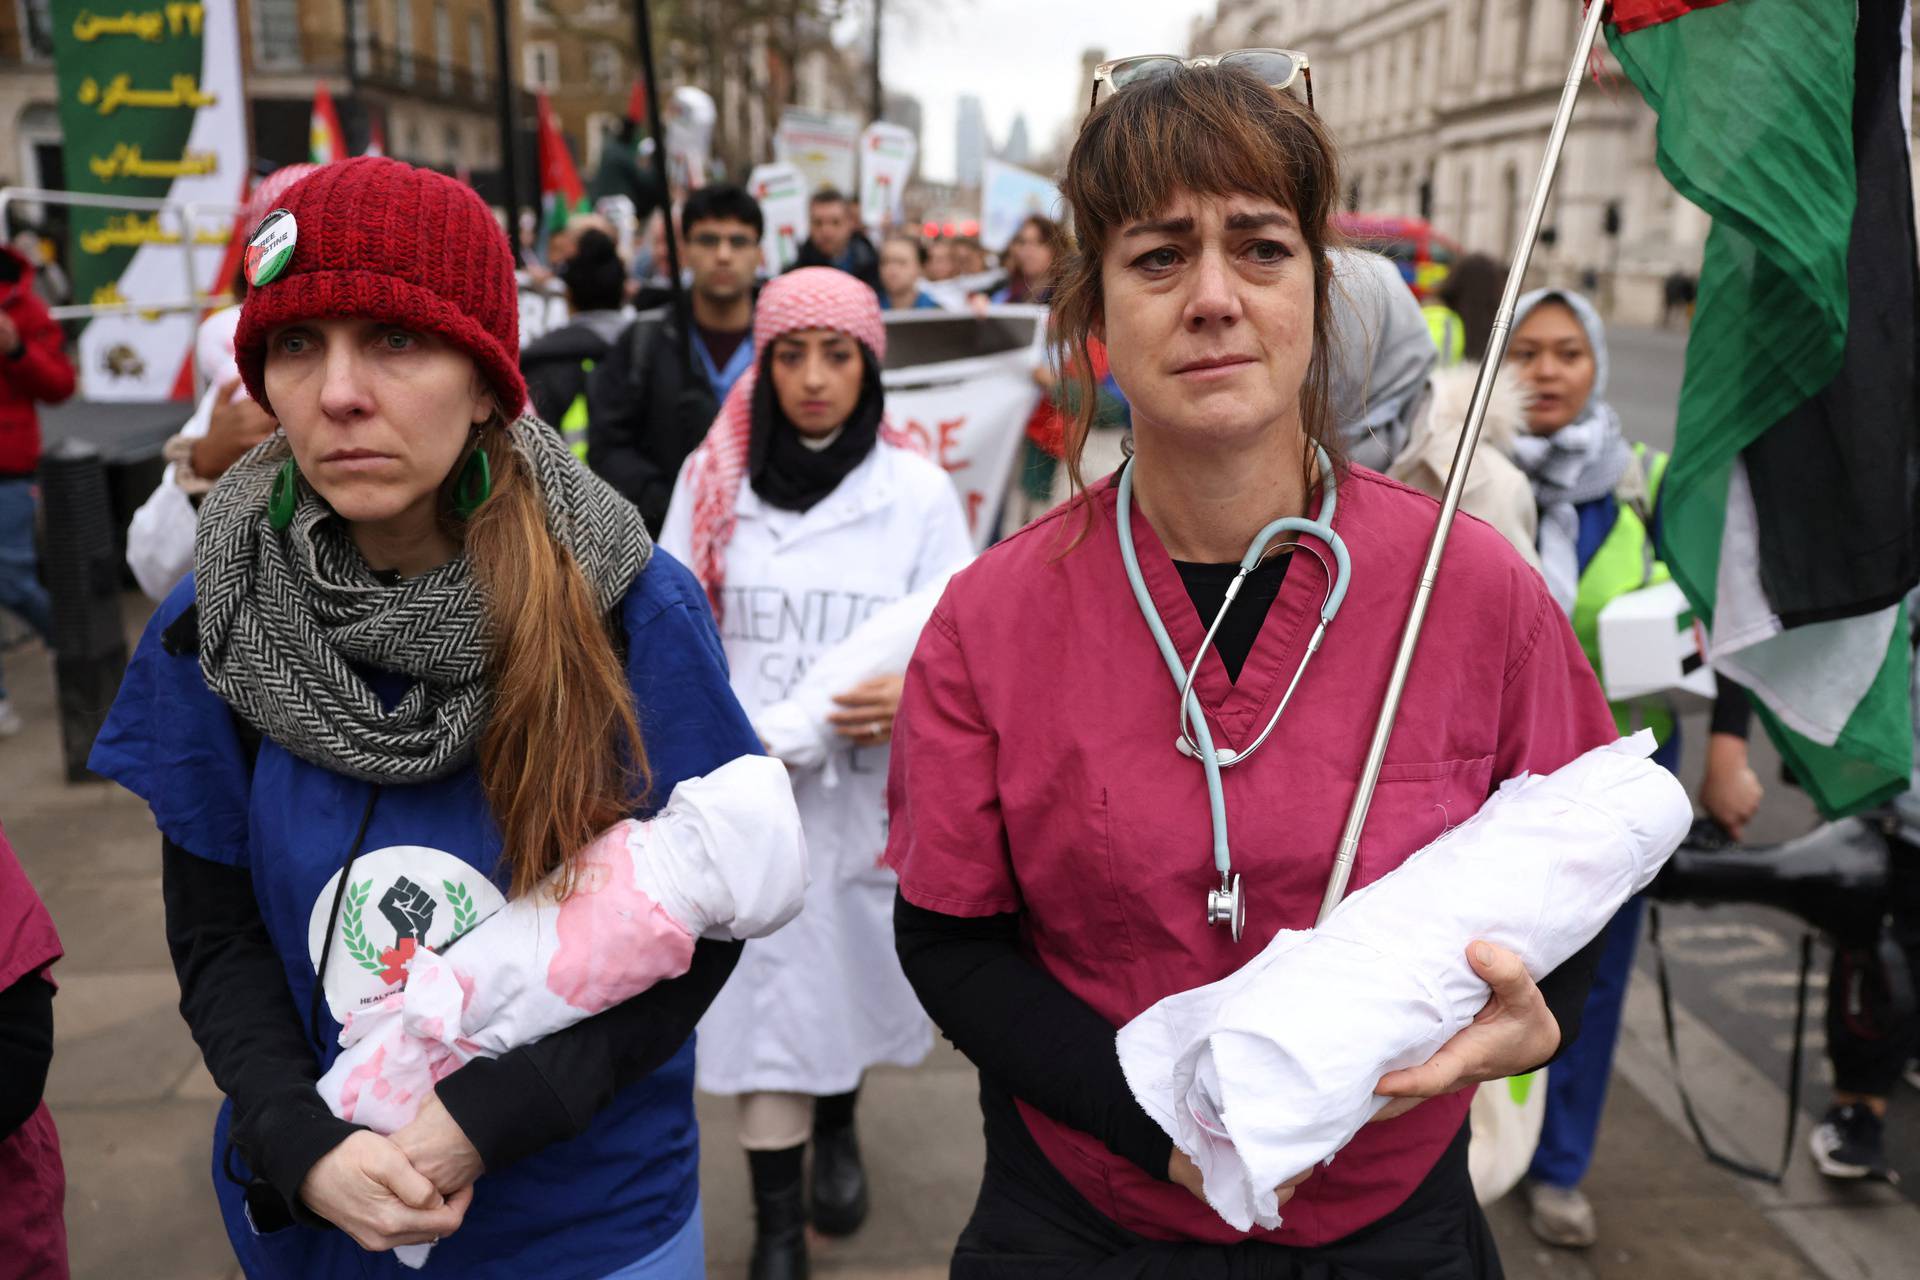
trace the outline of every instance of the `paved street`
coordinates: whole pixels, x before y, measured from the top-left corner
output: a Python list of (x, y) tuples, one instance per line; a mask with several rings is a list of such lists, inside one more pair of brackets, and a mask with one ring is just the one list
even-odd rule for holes
[[(207, 1135), (217, 1096), (179, 1017), (161, 931), (157, 841), (144, 806), (119, 789), (96, 783), (69, 786), (60, 778), (49, 661), (36, 644), (6, 653), (7, 682), (29, 730), (0, 744), (0, 818), (61, 928), (68, 956), (59, 967), (58, 1048), (49, 1095), (63, 1137), (69, 1180), (68, 1212), (76, 1280), (225, 1280), (235, 1271), (210, 1200)], [(1571, 1254), (1535, 1245), (1513, 1199), (1491, 1209), (1509, 1275), (1525, 1280), (1843, 1277), (1876, 1280), (1911, 1275), (1920, 1252), (1920, 1210), (1889, 1187), (1832, 1188), (1807, 1170), (1803, 1156), (1783, 1189), (1755, 1187), (1710, 1167), (1692, 1148), (1669, 1083), (1653, 991), (1643, 980), (1633, 989), (1602, 1146), (1588, 1186), (1603, 1221), (1599, 1247)], [(919, 1280), (942, 1276), (953, 1239), (970, 1208), (982, 1157), (972, 1068), (945, 1048), (916, 1070), (875, 1072), (864, 1091), (860, 1123), (874, 1183), (874, 1217), (857, 1237), (820, 1245), (815, 1262), (822, 1275)], [(1777, 975), (1792, 963), (1792, 930), (1756, 912), (1676, 913), (1671, 924), (1682, 999), (1681, 1036), (1691, 1084), (1709, 1128), (1751, 1159), (1772, 1159), (1779, 1139), (1783, 993)], [(705, 1152), (702, 1174), (712, 1275), (742, 1276), (749, 1231), (744, 1161), (734, 1145), (731, 1100), (701, 1099)], [(1681, 370), (1676, 334), (1625, 333), (1614, 341), (1613, 396), (1631, 432), (1665, 444)], [(1799, 833), (1812, 822), (1803, 798), (1775, 786), (1755, 835), (1770, 839)], [(1919, 1094), (1898, 1099), (1893, 1146), (1920, 1184)], [(1687, 778), (1697, 778), (1701, 726), (1693, 725)], [(144, 618), (144, 603), (128, 598), (130, 635)], [(1817, 1081), (1805, 1106), (1818, 1111)]]

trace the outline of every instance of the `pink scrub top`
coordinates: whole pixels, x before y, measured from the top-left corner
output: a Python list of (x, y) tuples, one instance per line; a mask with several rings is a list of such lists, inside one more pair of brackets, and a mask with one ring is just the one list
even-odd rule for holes
[[(67, 1241), (63, 1213), (65, 1183), (57, 1130), (44, 1100), (18, 1129), (0, 1138), (0, 1241), (6, 1242), (5, 1275), (20, 1280), (64, 1280), (68, 1273)], [(33, 975), (52, 984), (51, 967), (64, 954), (51, 917), (16, 858), (4, 832), (0, 830), (0, 990)]]
[[(1223, 978), (1259, 952), (1279, 929), (1312, 926), (1360, 772), (1438, 507), (1428, 496), (1357, 467), (1340, 482), (1335, 526), (1352, 553), (1352, 589), (1276, 732), (1247, 763), (1223, 771), (1230, 850), (1248, 902), (1244, 940), (1204, 923), (1205, 892), (1217, 883), (1202, 766), (1175, 751), (1177, 691), (1132, 597), (1117, 546), (1113, 482), (1095, 488), (1090, 530), (1080, 506), (1066, 506), (991, 549), (953, 580), (924, 631), (907, 676), (890, 766), (888, 861), (910, 903), (962, 918), (1019, 911), (1024, 942), (1039, 964), (1118, 1028), (1160, 998)], [(1363, 887), (1475, 812), (1500, 781), (1526, 771), (1548, 772), (1616, 736), (1612, 715), (1570, 628), (1538, 576), (1493, 528), (1463, 513), (1455, 525), (1359, 849), (1351, 887)], [(1278, 1231), (1251, 1236), (1306, 1247), (1341, 1238), (1396, 1209), (1431, 1170), (1468, 1112), (1471, 1090), (1427, 1101), (1400, 1119), (1369, 1126), (1297, 1191)], [(1041, 1150), (1079, 1192), (1116, 1223), (1147, 1238), (1225, 1243), (1245, 1239), (1198, 1199), (1022, 1102), (1019, 1110)], [(1210, 650), (1195, 685), (1219, 748), (1244, 746), (1263, 728), (1303, 654), (1329, 584), (1315, 556), (1297, 552), (1236, 684)], [(1193, 654), (1205, 629), (1164, 546), (1136, 507), (1131, 518), (1143, 577), (1179, 652)]]

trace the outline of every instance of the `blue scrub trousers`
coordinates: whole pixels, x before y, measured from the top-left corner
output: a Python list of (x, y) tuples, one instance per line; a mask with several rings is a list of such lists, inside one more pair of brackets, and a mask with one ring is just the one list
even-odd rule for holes
[[(1575, 1188), (1583, 1179), (1591, 1162), (1611, 1075), (1611, 1064), (1616, 1046), (1645, 906), (1644, 898), (1635, 895), (1606, 926), (1606, 941), (1582, 1016), (1580, 1034), (1548, 1068), (1546, 1105), (1541, 1134), (1528, 1174), (1530, 1180), (1561, 1188)], [(1680, 756), (1678, 730), (1653, 755), (1654, 761), (1676, 773)]]

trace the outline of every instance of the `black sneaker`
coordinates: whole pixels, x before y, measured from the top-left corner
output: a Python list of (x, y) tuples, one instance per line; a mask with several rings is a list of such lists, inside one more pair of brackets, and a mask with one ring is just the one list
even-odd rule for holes
[(1817, 1167), (1824, 1176), (1837, 1179), (1886, 1179), (1889, 1174), (1883, 1143), (1884, 1122), (1865, 1105), (1848, 1104), (1832, 1106), (1810, 1136), (1809, 1143)]

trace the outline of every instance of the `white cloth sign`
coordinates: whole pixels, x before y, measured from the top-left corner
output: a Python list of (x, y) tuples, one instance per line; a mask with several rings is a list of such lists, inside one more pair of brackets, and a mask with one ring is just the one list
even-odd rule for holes
[(1601, 930), (1630, 895), (1646, 887), (1691, 826), (1691, 803), (1676, 777), (1650, 760), (1654, 737), (1646, 731), (1587, 753), (1553, 774), (1510, 779), (1468, 820), (1346, 900), (1314, 931), (1281, 931), (1259, 955), (1227, 979), (1159, 1001), (1120, 1031), (1117, 1042), (1122, 1068), (1140, 1103), (1202, 1171), (1207, 1201), (1235, 1229), (1280, 1226), (1275, 1188), (1337, 1153), (1388, 1100), (1373, 1093), (1384, 1073), (1422, 1064), (1480, 1011), (1490, 992), (1465, 959), (1468, 943), (1484, 939), (1516, 952), (1536, 979), (1555, 969)]
[(809, 190), (805, 174), (793, 164), (777, 162), (756, 166), (749, 176), (747, 187), (760, 206), (763, 218), (762, 248), (764, 268), (768, 275), (779, 275), (797, 262), (800, 245), (808, 238)]
[(790, 107), (781, 116), (774, 138), (775, 160), (796, 166), (805, 177), (809, 194), (822, 187), (831, 186), (846, 194), (853, 194), (857, 177), (857, 150), (860, 132), (859, 121), (853, 116)]
[(1020, 225), (1029, 215), (1037, 213), (1056, 219), (1061, 218), (1061, 196), (1054, 183), (1040, 174), (990, 158), (984, 165), (981, 192), (981, 242), (996, 252), (1003, 252), (1011, 242)]
[[(1001, 499), (1008, 488), (1024, 427), (1043, 394), (1032, 376), (1042, 357), (1044, 307), (991, 307), (987, 318), (1033, 323), (1030, 344), (995, 354), (919, 364), (883, 372), (888, 422), (907, 439), (909, 446), (935, 461), (948, 475), (960, 496), (976, 550), (983, 549), (991, 535)], [(890, 341), (903, 325), (960, 323), (956, 318), (924, 311), (887, 313)]]
[(859, 138), (859, 207), (864, 224), (869, 231), (878, 231), (887, 226), (900, 224), (904, 214), (904, 191), (913, 169), (917, 153), (917, 141), (912, 132), (898, 125), (878, 121), (869, 125)]

